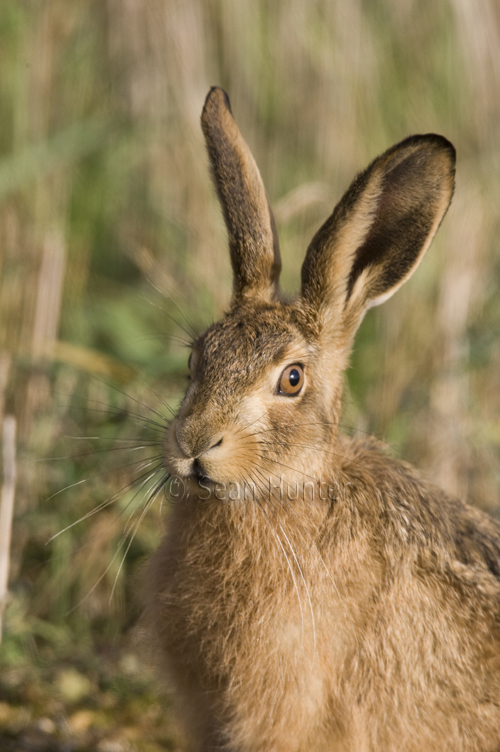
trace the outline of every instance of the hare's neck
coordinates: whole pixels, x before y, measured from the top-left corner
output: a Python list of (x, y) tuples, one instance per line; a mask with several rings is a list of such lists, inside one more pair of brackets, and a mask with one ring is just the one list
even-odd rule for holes
[[(267, 593), (271, 582), (276, 594), (285, 599), (297, 600), (296, 588), (302, 593), (299, 600), (308, 599), (326, 578), (326, 588), (331, 591), (332, 572), (335, 568), (336, 546), (332, 544), (331, 522), (335, 515), (327, 501), (297, 501), (287, 504), (260, 498), (250, 502), (222, 502), (215, 499), (200, 500), (191, 497), (173, 509), (169, 520), (167, 537), (161, 547), (165, 558), (161, 568), (165, 579), (172, 579), (171, 585), (180, 578), (184, 583), (183, 590), (190, 584), (196, 592), (196, 600), (200, 603), (210, 594), (225, 592), (228, 585), (239, 593), (238, 600), (257, 598), (259, 592)], [(350, 540), (350, 535), (341, 535), (343, 540)]]
[[(326, 502), (293, 503), (287, 507), (263, 503), (262, 499), (249, 503), (216, 501), (212, 498), (202, 500), (190, 496), (171, 510), (167, 535), (154, 557), (149, 569), (150, 603), (148, 617), (154, 629), (161, 637), (166, 655), (180, 678), (185, 677), (187, 661), (193, 677), (205, 676), (207, 686), (220, 687), (222, 665), (224, 669), (223, 684), (241, 686), (244, 697), (252, 693), (246, 679), (263, 674), (253, 682), (262, 687), (274, 660), (276, 676), (283, 670), (283, 661), (290, 661), (292, 671), (300, 657), (308, 671), (324, 648), (339, 665), (346, 660), (355, 638), (354, 628), (377, 579), (376, 562), (367, 566), (366, 561), (370, 554), (368, 542), (361, 536), (355, 539), (339, 526), (338, 516)], [(323, 632), (328, 635), (328, 648), (317, 643), (322, 618), (336, 613), (336, 636), (332, 639), (330, 627)], [(240, 646), (259, 646), (261, 656), (258, 667), (249, 672), (240, 662), (249, 653)]]
[(258, 492), (250, 485), (238, 489), (238, 494), (231, 489), (221, 492), (214, 492), (207, 498), (190, 494), (181, 508), (176, 508), (175, 515), (182, 519), (182, 526), (187, 535), (191, 530), (200, 542), (205, 538), (213, 538), (215, 529), (221, 536), (239, 541), (238, 546), (245, 542), (255, 544), (254, 538), (260, 541), (270, 539), (274, 540), (277, 531), (291, 535), (310, 536), (317, 533), (322, 521), (335, 501), (335, 488), (325, 483), (310, 483), (299, 482), (285, 485), (269, 484), (269, 488), (259, 488)]

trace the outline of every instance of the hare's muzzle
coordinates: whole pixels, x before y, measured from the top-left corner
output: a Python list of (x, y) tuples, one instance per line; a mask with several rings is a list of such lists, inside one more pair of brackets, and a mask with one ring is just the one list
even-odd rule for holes
[[(170, 472), (187, 477), (192, 477), (197, 480), (210, 480), (212, 475), (208, 466), (213, 469), (215, 457), (215, 452), (223, 443), (223, 437), (220, 432), (215, 433), (206, 426), (201, 425), (199, 421), (194, 421), (189, 419), (181, 420), (177, 419), (171, 427), (167, 435), (165, 445), (165, 458), (167, 466)], [(206, 461), (210, 454), (210, 462)]]
[(201, 457), (208, 452), (222, 444), (223, 437), (220, 432), (214, 433), (208, 425), (204, 425), (198, 421), (194, 421), (188, 418), (182, 421), (177, 421), (175, 427), (175, 439), (180, 450), (185, 457), (193, 460)]

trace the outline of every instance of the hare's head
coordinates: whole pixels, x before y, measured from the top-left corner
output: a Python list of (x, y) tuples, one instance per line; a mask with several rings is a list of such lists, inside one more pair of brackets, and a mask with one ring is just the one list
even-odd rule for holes
[(179, 411), (168, 432), (165, 445), (165, 457), (168, 470), (204, 487), (272, 483), (284, 477), (287, 483), (301, 482), (306, 478), (324, 479), (335, 458), (335, 439), (339, 418), (343, 376), (355, 332), (368, 308), (386, 300), (414, 272), (434, 236), (451, 200), (454, 183), (455, 148), (444, 138), (433, 134), (410, 137), (378, 157), (356, 179), (312, 240), (303, 263), (301, 291), (293, 301), (285, 301), (279, 292), (280, 254), (273, 217), (257, 166), (232, 117), (228, 98), (220, 88), (210, 90), (202, 113), (202, 124), (216, 187), (227, 227), (234, 280), (233, 295), (229, 312), (195, 341), (190, 358), (191, 382)]

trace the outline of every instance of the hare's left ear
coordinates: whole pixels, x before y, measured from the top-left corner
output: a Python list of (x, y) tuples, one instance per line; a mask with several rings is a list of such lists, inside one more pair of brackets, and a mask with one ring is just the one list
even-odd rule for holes
[(429, 134), (410, 137), (384, 153), (356, 178), (330, 217), (315, 235), (308, 249), (302, 269), (302, 299), (318, 319), (322, 329), (327, 328), (344, 338), (347, 347), (367, 308), (387, 300), (416, 269), (430, 244), (450, 203), (454, 187), (455, 150), (451, 143), (441, 136)]
[(277, 295), (281, 265), (278, 241), (274, 220), (258, 168), (233, 118), (227, 94), (221, 88), (213, 87), (206, 98), (201, 120), (212, 169), (213, 177), (221, 205), (229, 237), (230, 254), (234, 278), (233, 305), (247, 298), (256, 298), (270, 303)]

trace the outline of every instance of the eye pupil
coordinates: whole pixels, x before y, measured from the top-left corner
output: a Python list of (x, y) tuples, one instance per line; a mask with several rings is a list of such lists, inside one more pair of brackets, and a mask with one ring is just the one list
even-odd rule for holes
[(282, 372), (277, 391), (280, 394), (288, 396), (297, 396), (301, 391), (304, 380), (304, 373), (302, 368), (299, 364), (289, 366)]

